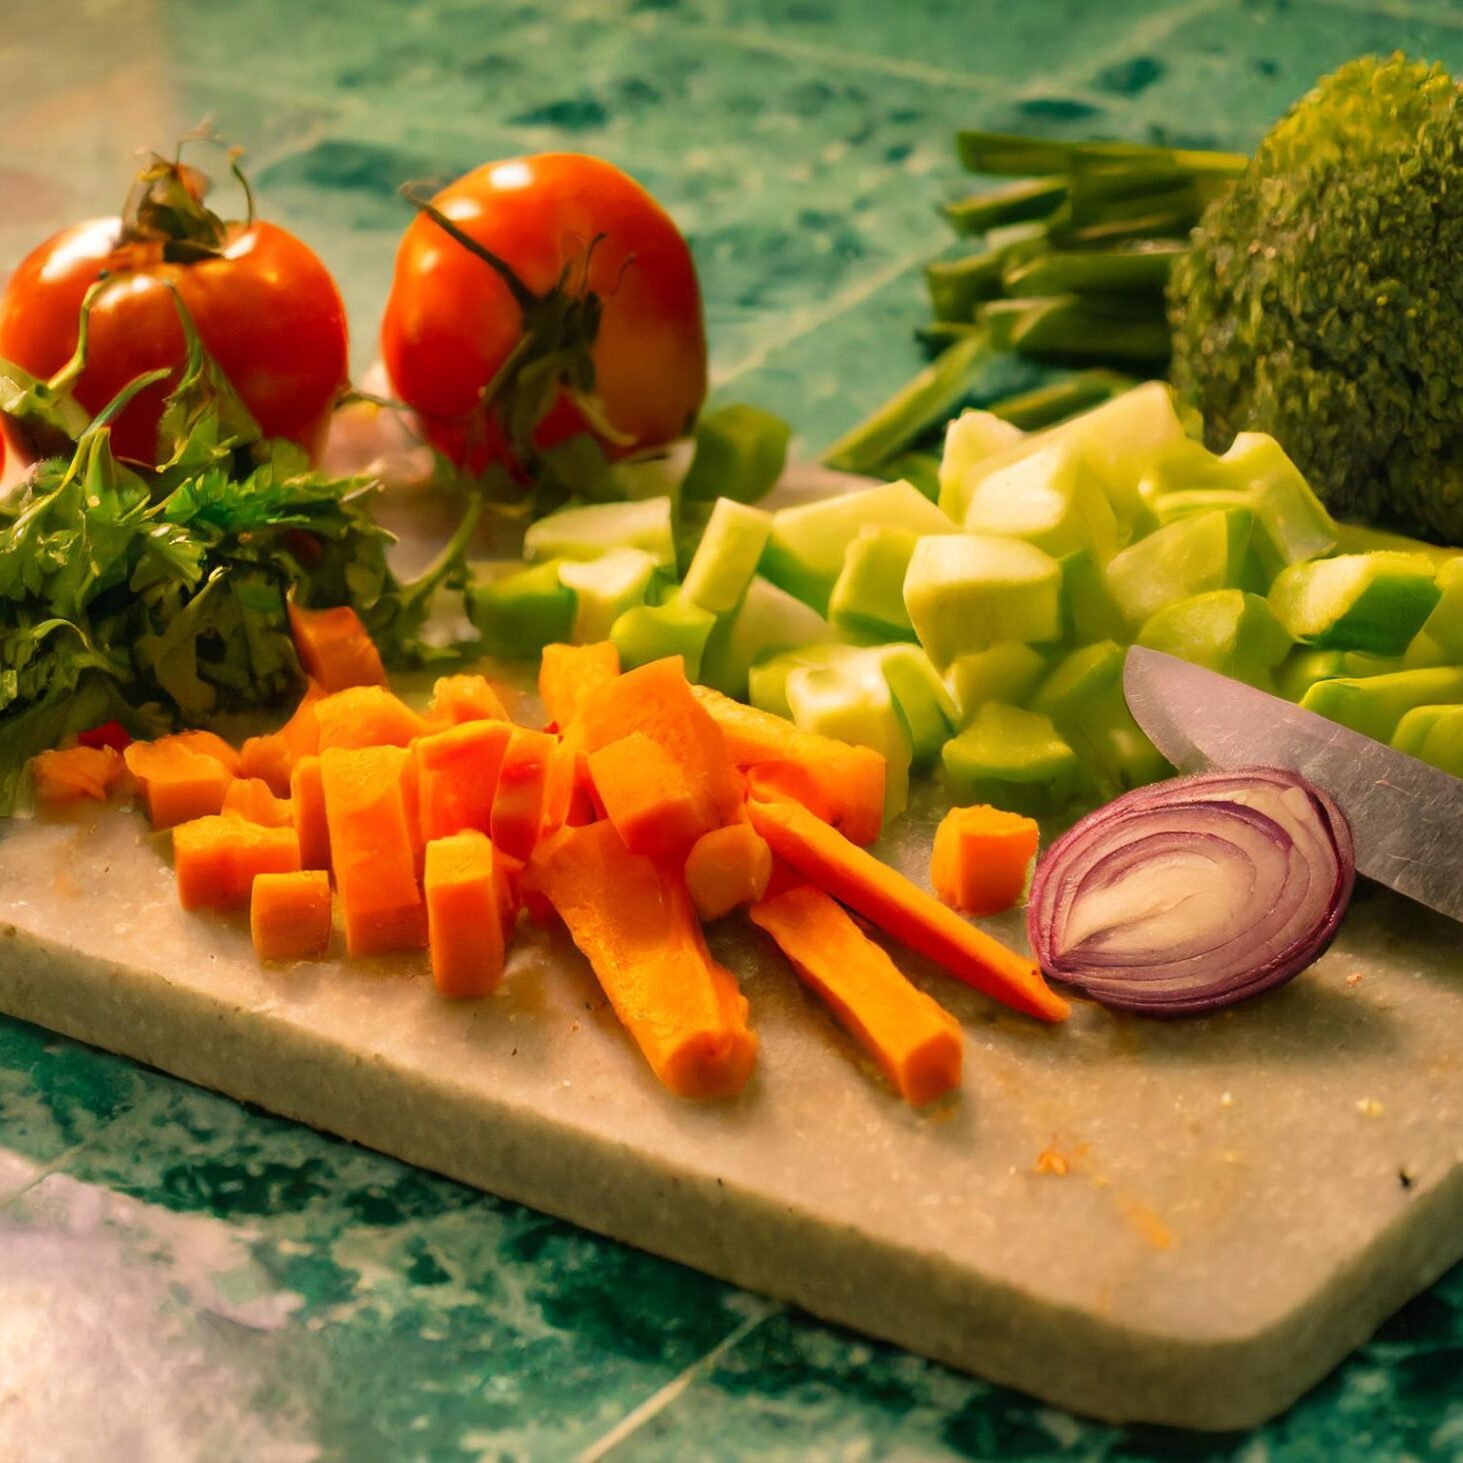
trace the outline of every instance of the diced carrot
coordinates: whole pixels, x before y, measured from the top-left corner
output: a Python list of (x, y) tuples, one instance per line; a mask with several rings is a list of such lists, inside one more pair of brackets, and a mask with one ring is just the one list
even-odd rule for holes
[(742, 790), (720, 729), (692, 693), (680, 655), (644, 664), (599, 686), (583, 703), (579, 717), (584, 730), (586, 750), (591, 753), (638, 730), (657, 743), (682, 769), (719, 822), (733, 819), (742, 800)]
[(260, 780), (276, 795), (283, 796), (287, 793), (294, 760), (282, 731), (248, 738), (243, 744), (240, 754), (242, 778)]
[(685, 881), (699, 918), (709, 921), (723, 917), (735, 908), (756, 903), (764, 897), (772, 871), (772, 854), (767, 843), (748, 822), (739, 822), (706, 832), (696, 841), (685, 861)]
[(413, 746), (419, 780), (419, 825), (424, 843), (468, 829), (488, 833), (499, 771), (515, 727), (505, 720), (472, 720), (420, 738)]
[(300, 866), (299, 845), (292, 828), (263, 827), (234, 816), (209, 815), (177, 825), (173, 830), (174, 863), (180, 901), (184, 909), (237, 906), (248, 902), (255, 877), (261, 874), (298, 872)]
[(319, 755), (333, 866), (344, 915), (348, 951), (352, 956), (425, 946), (426, 940), (426, 911), (417, 879), (416, 859), (403, 784), (411, 757), (403, 747), (328, 748)]
[(321, 610), (305, 610), (291, 601), (289, 605), (289, 620), (297, 654), (307, 676), (318, 683), (325, 692), (336, 692), (357, 686), (387, 684), (387, 677), (379, 653), (355, 610), (349, 607)]
[(694, 694), (722, 731), (733, 763), (743, 769), (770, 763), (792, 763), (804, 769), (822, 791), (823, 803), (832, 813), (828, 820), (853, 842), (864, 846), (876, 840), (882, 827), (887, 767), (882, 755), (868, 748), (855, 746), (815, 733), (805, 732), (784, 718), (740, 703), (709, 688), (697, 686)]
[(120, 721), (110, 720), (78, 733), (77, 738), (78, 745), (90, 748), (109, 748), (120, 754), (133, 739), (131, 735)]
[(906, 978), (882, 947), (870, 940), (834, 899), (806, 884), (752, 907), (749, 918), (774, 939), (801, 979), (829, 1005), (840, 1022), (871, 1056), (905, 1100), (919, 1106), (939, 1098), (960, 1085), (963, 1050), (962, 1031), (954, 1017)]
[(1031, 818), (984, 805), (950, 809), (936, 830), (931, 861), (931, 880), (936, 893), (945, 903), (964, 914), (987, 915), (1010, 909), (1021, 897), (1039, 841), (1039, 827)]
[(238, 778), (232, 783), (225, 795), (220, 812), (238, 816), (249, 822), (271, 827), (294, 827), (293, 809), (288, 799), (277, 797), (263, 780), (255, 778)]
[(519, 727), (514, 728), (500, 766), (489, 822), (491, 840), (496, 848), (522, 861), (528, 859), (538, 841), (544, 811), (546, 787), (551, 762), (557, 742), (551, 734)]
[(579, 826), (595, 820), (596, 811), (589, 789), (588, 757), (581, 749), (581, 738), (577, 727), (573, 727), (567, 736), (559, 739), (551, 751), (549, 764), (546, 774), (544, 798), (540, 822), (539, 839), (548, 837), (564, 826)]
[(458, 674), (439, 678), (435, 683), (426, 719), (433, 724), (446, 726), (485, 720), (509, 721), (507, 711), (493, 686), (483, 675)]
[(300, 701), (289, 719), (280, 730), (293, 762), (304, 756), (319, 753), (319, 728), (316, 708), (327, 693), (315, 680), (309, 680)]
[(710, 958), (686, 893), (647, 857), (630, 854), (608, 821), (565, 830), (539, 847), (528, 873), (529, 884), (550, 901), (590, 965), (619, 1017), (659, 1080), (674, 1093), (691, 1098), (727, 1095), (741, 1091), (754, 1065), (757, 1042), (746, 1023), (746, 1005), (733, 976)]
[(546, 646), (542, 653), (538, 682), (539, 693), (548, 720), (562, 731), (575, 721), (586, 698), (620, 673), (619, 651), (610, 641), (579, 646), (557, 643)]
[(1068, 1003), (1049, 989), (1033, 961), (1019, 955), (964, 920), (880, 860), (861, 849), (795, 802), (761, 803), (749, 803), (752, 824), (778, 855), (814, 884), (913, 949), (940, 964), (953, 976), (1018, 1010), (1047, 1021), (1062, 1021), (1069, 1013)]
[(745, 769), (744, 776), (748, 797), (766, 801), (788, 799), (800, 803), (823, 822), (834, 823), (834, 809), (823, 784), (811, 769), (801, 763), (773, 761), (753, 764)]
[(254, 879), (250, 903), (251, 934), (256, 954), (260, 960), (312, 958), (322, 956), (328, 947), (332, 925), (331, 889), (328, 875), (319, 869), (288, 873), (260, 873)]
[(300, 849), (302, 869), (328, 871), (332, 868), (329, 828), (319, 756), (304, 756), (296, 763), (291, 776), (290, 797), (295, 827)]
[(315, 704), (314, 711), (319, 731), (318, 745), (321, 752), (333, 748), (347, 749), (380, 746), (405, 747), (429, 730), (423, 718), (387, 689), (377, 686), (360, 686), (327, 695)]
[(127, 768), (137, 780), (153, 829), (163, 829), (218, 813), (235, 775), (216, 757), (194, 750), (172, 736), (153, 742), (135, 741), (122, 753)]
[(502, 884), (504, 880), (495, 866), (494, 848), (482, 831), (468, 830), (428, 842), (425, 863), (425, 896), (428, 916), (430, 957), (436, 989), (445, 997), (482, 997), (492, 992), (502, 978), (505, 956)]
[(222, 764), (236, 777), (242, 774), (241, 752), (217, 734), (204, 730), (188, 729), (156, 739), (155, 746), (177, 746), (214, 759)]
[(36, 799), (43, 807), (56, 808), (82, 800), (105, 801), (126, 770), (122, 756), (110, 745), (79, 746), (43, 751), (31, 759), (30, 768)]
[(682, 861), (692, 845), (719, 821), (687, 770), (657, 742), (637, 730), (588, 754), (588, 772), (598, 800), (626, 847), (633, 853)]

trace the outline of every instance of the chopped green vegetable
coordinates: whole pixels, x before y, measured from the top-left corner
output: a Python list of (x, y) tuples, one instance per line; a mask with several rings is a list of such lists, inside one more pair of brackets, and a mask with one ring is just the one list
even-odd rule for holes
[(1060, 632), (1060, 565), (1048, 553), (1018, 539), (971, 533), (923, 537), (914, 549), (905, 583), (905, 603), (921, 644), (937, 667), (946, 668), (957, 656), (1010, 640), (1038, 643), (1055, 640)]
[(1381, 655), (1400, 655), (1423, 626), (1441, 598), (1432, 564), (1425, 556), (1382, 551), (1294, 564), (1280, 573), (1270, 591), (1270, 605), (1278, 619), (1295, 639), (1323, 648), (1359, 650)]
[(1421, 632), (1445, 653), (1463, 663), (1463, 557), (1444, 565), (1437, 570), (1436, 581), (1440, 596)]
[(629, 669), (674, 655), (682, 657), (688, 679), (695, 680), (700, 676), (702, 658), (707, 641), (716, 623), (716, 617), (710, 612), (687, 600), (682, 593), (656, 605), (642, 605), (629, 608), (614, 621), (609, 637), (618, 651), (622, 668)]
[(687, 500), (729, 499), (743, 503), (756, 502), (767, 494), (783, 474), (791, 432), (789, 425), (774, 415), (748, 403), (724, 407), (703, 415), (697, 425), (695, 454), (680, 491)]
[(982, 650), (955, 657), (945, 672), (945, 683), (956, 706), (959, 726), (965, 726), (987, 700), (1022, 705), (1046, 672), (1047, 662), (1040, 652), (1018, 641), (1005, 641)]
[(1110, 370), (1096, 368), (1074, 373), (1059, 381), (994, 402), (987, 408), (990, 414), (1024, 431), (1040, 430), (1099, 405), (1134, 388), (1138, 383), (1132, 378)]
[(1463, 705), (1428, 705), (1415, 707), (1406, 712), (1399, 722), (1391, 744), (1398, 750), (1427, 762), (1457, 777), (1463, 777)]
[(748, 676), (753, 665), (763, 658), (798, 647), (835, 641), (838, 637), (833, 627), (816, 611), (759, 575), (754, 577), (739, 608), (719, 621), (709, 637), (702, 661), (702, 681), (727, 695), (743, 697), (747, 694)]
[(851, 636), (882, 640), (913, 640), (915, 636), (903, 596), (904, 582), (918, 536), (901, 528), (865, 526), (850, 544), (829, 599), (829, 615), (834, 624)]
[(565, 508), (537, 520), (528, 529), (524, 538), (524, 556), (531, 561), (550, 559), (589, 561), (600, 558), (609, 549), (630, 548), (646, 551), (656, 567), (674, 571), (676, 564), (670, 497), (665, 496), (633, 501), (589, 504)]
[(483, 649), (489, 654), (508, 659), (538, 654), (545, 645), (571, 640), (576, 612), (576, 595), (560, 578), (561, 561), (552, 560), (526, 568), (513, 564), (476, 566), (468, 587), (467, 606), (470, 619), (481, 636)]
[(1029, 542), (1057, 557), (1087, 549), (1100, 563), (1109, 560), (1117, 550), (1119, 530), (1111, 504), (1077, 448), (1070, 443), (1058, 443), (984, 476), (973, 491), (963, 524), (970, 531), (1010, 536)]
[(1391, 742), (1404, 715), (1415, 707), (1463, 702), (1463, 667), (1448, 667), (1404, 671), (1361, 678), (1338, 678), (1318, 682), (1302, 697), (1301, 706), (1383, 742)]
[(963, 732), (945, 744), (941, 758), (952, 797), (962, 803), (986, 803), (1010, 811), (1034, 814), (1058, 812), (1071, 802), (1077, 791), (1079, 771), (1077, 756), (1047, 716), (996, 702), (986, 702)]
[(1275, 617), (1265, 598), (1233, 588), (1210, 591), (1169, 605), (1156, 612), (1139, 631), (1136, 643), (1186, 660), (1267, 690), (1273, 688), (1275, 672), (1290, 651), (1293, 639)]
[(771, 514), (724, 496), (716, 501), (698, 546), (681, 584), (684, 599), (718, 615), (732, 611), (740, 602), (757, 569), (771, 529)]
[(1121, 551), (1107, 566), (1107, 581), (1112, 597), (1134, 632), (1165, 606), (1213, 590), (1241, 586), (1246, 569), (1253, 518), (1248, 510), (1219, 510), (1182, 519), (1162, 527)]
[(559, 562), (559, 577), (563, 586), (574, 593), (576, 607), (571, 637), (575, 644), (586, 644), (609, 639), (614, 624), (628, 609), (645, 604), (657, 566), (651, 554), (640, 548), (616, 547), (589, 561), (566, 559)]

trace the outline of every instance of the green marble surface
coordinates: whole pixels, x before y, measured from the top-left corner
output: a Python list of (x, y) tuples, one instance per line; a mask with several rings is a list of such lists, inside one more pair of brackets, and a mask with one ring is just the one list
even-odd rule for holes
[[(1246, 1463), (1463, 1458), (1463, 1271), (1423, 1295), (1287, 1416), (1247, 1437), (1199, 1437), (1086, 1423), (671, 1265), (20, 1024), (0, 1021), (0, 1455), (8, 1459), (618, 1458), (1231, 1460)], [(309, 239), (339, 275), (351, 311), (356, 367), (366, 367), (404, 208), (393, 191), (403, 179), (448, 176), (495, 155), (564, 147), (598, 152), (628, 167), (663, 198), (691, 238), (704, 284), (717, 393), (767, 404), (794, 420), (805, 451), (834, 437), (915, 368), (920, 263), (949, 242), (930, 204), (962, 188), (948, 139), (958, 124), (1244, 147), (1319, 72), (1360, 51), (1401, 48), (1463, 66), (1463, 7), (1450, 0), (1176, 0), (598, 0), (400, 5), (383, 0), (69, 0), (6, 6), (0, 61), (0, 270), (62, 222), (115, 207), (135, 143), (161, 144), (206, 113), (249, 151), (264, 210)]]

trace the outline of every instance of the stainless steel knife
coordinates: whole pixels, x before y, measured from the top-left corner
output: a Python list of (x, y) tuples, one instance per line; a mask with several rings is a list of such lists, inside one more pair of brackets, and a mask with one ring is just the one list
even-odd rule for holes
[(1330, 794), (1348, 817), (1355, 839), (1358, 871), (1455, 920), (1463, 921), (1463, 781), (1361, 734), (1242, 683), (1159, 652), (1133, 646), (1125, 660), (1124, 692), (1135, 719), (1164, 756), (1182, 772), (1267, 766), (1296, 771)]

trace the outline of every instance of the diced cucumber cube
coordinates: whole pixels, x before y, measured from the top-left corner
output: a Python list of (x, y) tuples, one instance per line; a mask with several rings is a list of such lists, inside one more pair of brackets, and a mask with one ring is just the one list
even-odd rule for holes
[(1429, 705), (1412, 708), (1401, 718), (1391, 744), (1398, 750), (1427, 762), (1454, 776), (1463, 778), (1463, 705)]
[(701, 661), (707, 640), (716, 622), (713, 613), (676, 596), (657, 605), (640, 605), (628, 609), (614, 621), (609, 638), (618, 650), (622, 668), (628, 670), (675, 654), (682, 658), (687, 678), (694, 681), (700, 677)]
[(1161, 651), (1268, 690), (1273, 687), (1274, 673), (1290, 651), (1293, 640), (1274, 616), (1265, 598), (1237, 589), (1211, 591), (1164, 607), (1147, 621), (1137, 637), (1137, 644)]
[(1262, 571), (1271, 579), (1288, 565), (1321, 557), (1335, 550), (1337, 542), (1334, 520), (1275, 438), (1263, 433), (1240, 433), (1221, 460), (1247, 489), (1256, 522), (1254, 546)]
[(1253, 517), (1248, 511), (1229, 509), (1184, 518), (1160, 528), (1117, 554), (1106, 568), (1108, 590), (1134, 633), (1163, 606), (1213, 590), (1240, 586), (1244, 577)]
[(634, 548), (649, 554), (655, 567), (675, 571), (676, 565), (670, 497), (659, 497), (631, 502), (599, 503), (565, 508), (535, 521), (525, 533), (524, 556), (531, 561), (559, 558), (578, 561), (594, 560), (614, 548)]
[(1112, 641), (1105, 641), (1070, 652), (1063, 658), (1043, 681), (1031, 699), (1031, 709), (1056, 718), (1115, 683), (1121, 675), (1125, 651), (1122, 646)]
[(1075, 798), (1079, 774), (1078, 757), (1047, 716), (993, 701), (982, 705), (971, 724), (943, 747), (942, 762), (951, 796), (959, 803), (984, 803), (1015, 812), (1037, 814), (1061, 811)]
[(1038, 651), (1020, 642), (1006, 641), (986, 649), (957, 656), (945, 672), (945, 684), (957, 707), (959, 727), (967, 724), (988, 700), (1022, 706), (1047, 670), (1047, 661)]
[(786, 421), (751, 404), (736, 404), (705, 413), (697, 424), (694, 457), (681, 487), (684, 498), (709, 500), (721, 497), (749, 504), (768, 494), (783, 472), (791, 430)]
[(839, 643), (828, 643), (805, 646), (780, 652), (754, 664), (748, 672), (747, 700), (758, 709), (792, 719), (792, 711), (787, 699), (786, 684), (789, 675), (799, 669), (840, 665), (867, 653), (863, 648)]
[(1348, 676), (1345, 652), (1330, 650), (1317, 650), (1296, 647), (1279, 670), (1277, 686), (1280, 694), (1290, 701), (1299, 702), (1314, 684), (1322, 681)]
[(1402, 657), (1403, 667), (1409, 669), (1421, 669), (1463, 663), (1463, 651), (1445, 648), (1441, 642), (1433, 637), (1426, 625), (1409, 644)]
[(954, 731), (958, 721), (956, 703), (926, 654), (915, 645), (889, 645), (866, 653), (877, 658), (910, 738), (913, 762), (922, 766), (934, 758)]
[(1463, 701), (1463, 667), (1447, 667), (1397, 672), (1363, 678), (1340, 678), (1318, 682), (1302, 697), (1301, 706), (1379, 740), (1390, 743), (1404, 714), (1416, 707)]
[(940, 479), (963, 482), (980, 464), (1020, 442), (1026, 435), (1021, 429), (988, 411), (969, 408), (948, 423), (945, 431), (942, 457), (939, 469)]
[(1024, 539), (1056, 557), (1087, 548), (1101, 563), (1110, 559), (1118, 547), (1118, 528), (1111, 504), (1090, 470), (1085, 467), (1082, 455), (1071, 443), (1058, 443), (984, 477), (972, 495), (963, 525), (969, 530)]
[(829, 597), (829, 613), (833, 624), (850, 633), (879, 640), (914, 639), (913, 628), (903, 599), (903, 587), (909, 563), (918, 539), (916, 534), (900, 529), (884, 527), (864, 527), (848, 547), (847, 554)]
[(789, 649), (837, 640), (837, 634), (830, 624), (806, 605), (760, 576), (754, 577), (739, 608), (719, 620), (706, 645), (702, 663), (703, 682), (733, 697), (746, 696), (749, 669), (760, 659)]
[(1078, 416), (1024, 438), (972, 464), (947, 452), (942, 468), (940, 506), (954, 521), (963, 522), (978, 484), (989, 474), (1060, 441), (1077, 447), (1107, 493), (1124, 541), (1146, 520), (1146, 511), (1137, 489), (1147, 464), (1160, 452), (1186, 437), (1167, 385), (1155, 381), (1138, 386)]
[(561, 582), (575, 593), (577, 600), (571, 639), (577, 644), (594, 643), (608, 639), (615, 622), (630, 608), (644, 603), (656, 568), (655, 561), (648, 552), (635, 548), (615, 548), (592, 561), (563, 561), (558, 569)]
[(487, 654), (507, 658), (536, 655), (549, 643), (568, 641), (572, 633), (576, 608), (576, 593), (560, 581), (560, 561), (552, 561), (527, 568), (515, 564), (476, 566), (465, 597), (469, 617), (483, 638), (483, 648)]
[(1062, 640), (1074, 644), (1090, 643), (1106, 639), (1128, 639), (1130, 632), (1127, 622), (1112, 596), (1103, 567), (1089, 550), (1083, 549), (1060, 560), (1062, 574), (1061, 601)]
[(894, 528), (918, 535), (951, 533), (955, 525), (911, 484), (899, 481), (776, 511), (761, 566), (761, 574), (824, 615), (849, 546), (866, 526)]
[(1456, 661), (1463, 661), (1463, 555), (1439, 567), (1436, 574), (1436, 582), (1440, 592), (1440, 598), (1423, 627), (1423, 632), (1438, 646)]
[(920, 643), (937, 667), (944, 669), (960, 654), (985, 649), (1001, 641), (1040, 643), (1057, 639), (1061, 630), (1061, 566), (1049, 555), (1023, 540), (978, 534), (943, 534), (921, 538), (912, 556), (904, 587), (905, 603)]
[(1157, 494), (1147, 500), (1157, 522), (1160, 526), (1172, 523), (1179, 519), (1213, 511), (1233, 508), (1248, 509), (1251, 502), (1250, 494), (1239, 490), (1226, 488), (1213, 488)]
[(871, 657), (860, 657), (847, 663), (824, 667), (802, 667), (787, 676), (786, 693), (795, 723), (801, 728), (879, 751), (887, 761), (885, 809), (886, 820), (899, 816), (907, 804), (912, 749), (905, 724), (880, 666)]
[(682, 597), (717, 616), (730, 612), (739, 604), (756, 571), (770, 532), (771, 514), (727, 498), (721, 498), (716, 501), (700, 541), (682, 582)]
[(1273, 612), (1294, 638), (1321, 648), (1359, 650), (1381, 655), (1401, 655), (1432, 613), (1441, 596), (1431, 561), (1425, 555), (1383, 551), (1374, 553), (1342, 555), (1331, 559), (1290, 565), (1277, 576), (1268, 597)]

